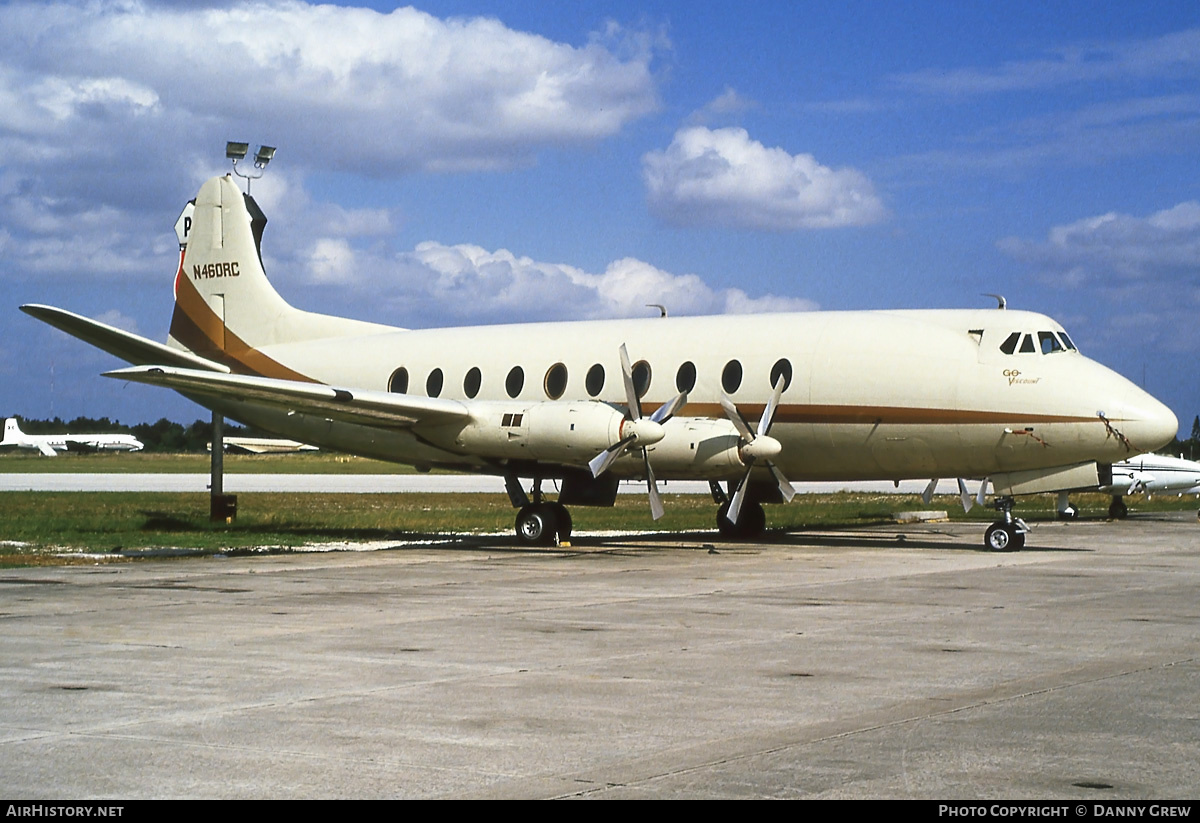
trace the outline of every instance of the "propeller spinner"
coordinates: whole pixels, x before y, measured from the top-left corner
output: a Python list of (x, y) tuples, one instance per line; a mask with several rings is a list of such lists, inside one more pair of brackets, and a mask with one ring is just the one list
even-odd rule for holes
[(635, 448), (641, 448), (646, 476), (652, 517), (656, 520), (662, 517), (664, 510), (648, 455), (647, 447), (662, 440), (665, 435), (663, 424), (687, 403), (687, 392), (681, 393), (659, 408), (648, 417), (643, 417), (640, 400), (634, 384), (632, 368), (626, 347), (623, 343), (619, 350), (623, 379), (629, 412), (620, 429), (620, 439), (588, 462), (593, 477), (598, 477), (610, 468), (612, 464), (628, 451)]
[(784, 475), (771, 461), (781, 453), (783, 447), (778, 440), (768, 435), (787, 379), (781, 374), (776, 382), (771, 396), (758, 423), (757, 429), (753, 432), (729, 396), (722, 393), (721, 404), (726, 414), (737, 430), (741, 440), (739, 454), (747, 469), (730, 501), (726, 516), (731, 523), (737, 524), (751, 474), (756, 464), (761, 461), (768, 469), (776, 481), (780, 492), (786, 500), (791, 501), (796, 492)]

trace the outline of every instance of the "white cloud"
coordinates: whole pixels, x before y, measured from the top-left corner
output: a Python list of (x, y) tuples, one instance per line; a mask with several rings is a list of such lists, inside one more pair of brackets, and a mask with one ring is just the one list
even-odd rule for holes
[(406, 324), (429, 326), (447, 318), (457, 322), (482, 323), (648, 316), (654, 312), (647, 304), (665, 304), (672, 315), (686, 315), (814, 310), (817, 304), (807, 300), (768, 295), (752, 298), (740, 289), (713, 289), (694, 274), (675, 275), (631, 257), (614, 261), (601, 273), (590, 273), (568, 264), (539, 262), (503, 249), (491, 251), (468, 243), (450, 246), (434, 242), (419, 243), (413, 251), (385, 258), (370, 250), (355, 250), (345, 243), (321, 243), (312, 248), (305, 266), (313, 282), (355, 285), (371, 293), (373, 302), (389, 306), (390, 316), (407, 316)]
[(1200, 202), (1187, 201), (1143, 218), (1112, 212), (1052, 228), (1044, 241), (1037, 242), (1008, 237), (998, 242), (999, 249), (1038, 268), (1052, 281), (1068, 286), (1098, 285), (1113, 288), (1154, 281), (1174, 282), (1195, 289), (1200, 283)]
[(1182, 73), (1193, 74), (1200, 65), (1200, 29), (1190, 29), (1151, 39), (1108, 42), (1077, 43), (1049, 51), (1046, 55), (1026, 60), (1008, 61), (998, 66), (982, 68), (930, 69), (899, 75), (893, 79), (898, 86), (933, 94), (977, 94), (1042, 89), (1078, 83), (1123, 82), (1149, 77), (1176, 76)]
[(887, 212), (869, 179), (855, 169), (822, 167), (811, 154), (793, 155), (781, 148), (767, 148), (739, 128), (710, 129), (696, 126), (680, 129), (666, 150), (647, 153), (643, 158), (643, 173), (652, 209), (665, 220), (678, 225), (711, 225), (779, 231), (828, 228), (870, 224), (885, 219)]
[(354, 271), (354, 253), (347, 241), (340, 238), (321, 238), (314, 243), (309, 259), (309, 278), (315, 283), (346, 283), (353, 279)]
[(290, 155), (311, 163), (377, 173), (400, 169), (487, 168), (530, 162), (539, 148), (605, 138), (658, 106), (648, 42), (618, 30), (577, 47), (513, 29), (490, 17), (440, 19), (410, 7), (387, 12), (281, 0), (209, 9), (129, 3), (66, 4), (12, 3), (0, 8), (0, 127), (7, 131), (8, 154), (34, 160), (47, 139), (73, 142), (76, 155), (109, 155), (105, 140), (127, 147), (139, 140), (127, 134), (130, 114), (154, 119), (162, 139), (187, 141), (168, 149), (174, 157), (188, 143), (218, 144), (232, 135), (285, 144)]
[(691, 114), (688, 119), (689, 124), (700, 125), (705, 124), (715, 119), (723, 118), (727, 119), (758, 107), (757, 103), (740, 95), (733, 87), (726, 86), (721, 94)]

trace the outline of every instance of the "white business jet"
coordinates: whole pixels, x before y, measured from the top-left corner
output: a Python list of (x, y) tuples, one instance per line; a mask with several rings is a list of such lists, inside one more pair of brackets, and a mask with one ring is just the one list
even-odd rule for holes
[(55, 457), (59, 452), (72, 451), (141, 451), (144, 444), (131, 435), (125, 434), (69, 434), (33, 435), (22, 432), (16, 418), (8, 418), (5, 422), (3, 441), (0, 441), (0, 447), (10, 447), (39, 450), (44, 456)]
[[(1173, 492), (1179, 494), (1200, 494), (1200, 463), (1177, 457), (1155, 454), (1146, 454), (1113, 464), (1111, 482), (1100, 487), (1099, 491), (1112, 496), (1109, 512), (1110, 517), (1117, 519), (1125, 518), (1129, 512), (1123, 497), (1143, 492), (1148, 498), (1154, 494)], [(1059, 509), (1061, 515), (1063, 508), (1060, 504)]]
[[(1080, 354), (1060, 324), (1038, 313), (998, 310), (820, 312), (745, 316), (677, 317), (410, 330), (297, 310), (268, 283), (259, 256), (265, 216), (229, 175), (208, 180), (178, 222), (182, 250), (169, 337), (164, 345), (61, 309), (27, 304), (22, 310), (133, 364), (108, 376), (168, 387), (232, 419), (302, 443), (415, 465), (502, 475), (515, 509), (518, 540), (539, 545), (570, 536), (569, 505), (612, 506), (620, 478), (646, 481), (653, 518), (663, 513), (657, 479), (708, 479), (718, 508), (717, 525), (724, 535), (749, 538), (764, 529), (763, 505), (792, 499), (792, 481), (895, 480), (932, 477), (989, 478), (1002, 517), (987, 530), (985, 545), (994, 550), (1019, 549), (1027, 529), (1012, 513), (1014, 495), (1099, 485), (1111, 463), (1160, 447), (1177, 433), (1177, 419), (1165, 406), (1124, 378)], [(559, 483), (557, 501), (546, 500), (543, 482)]]

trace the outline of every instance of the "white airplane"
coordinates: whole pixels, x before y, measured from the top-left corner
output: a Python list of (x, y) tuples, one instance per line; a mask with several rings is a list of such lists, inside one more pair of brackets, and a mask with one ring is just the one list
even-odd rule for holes
[[(1177, 433), (1177, 420), (1170, 410), (1129, 381), (1079, 353), (1059, 323), (1037, 313), (998, 310), (820, 312), (747, 316), (677, 317), (410, 330), (297, 310), (276, 293), (262, 269), (260, 247), (265, 217), (253, 199), (226, 176), (209, 179), (178, 221), (181, 249), (170, 334), (164, 345), (55, 307), (25, 304), (21, 310), (134, 364), (106, 375), (171, 388), (229, 418), (300, 442), (413, 465), (503, 475), (516, 515), (519, 541), (541, 545), (570, 535), (569, 505), (612, 506), (620, 479), (645, 479), (654, 518), (663, 513), (656, 478), (709, 480), (723, 535), (753, 537), (766, 525), (762, 505), (792, 499), (791, 481), (895, 480), (932, 477), (989, 478), (1003, 516), (987, 530), (985, 545), (994, 550), (1019, 549), (1028, 528), (1012, 514), (1014, 495), (1099, 485), (1111, 463), (1163, 446)], [(541, 486), (549, 479), (560, 483), (557, 501), (546, 500)]]
[[(227, 436), (222, 439), (226, 451), (239, 452), (256, 455), (318, 451), (317, 447), (292, 440), (273, 438), (262, 438), (231, 436)], [(208, 443), (208, 450), (211, 452), (212, 444)]]
[(53, 457), (63, 451), (139, 451), (143, 449), (143, 444), (130, 434), (66, 434), (38, 435), (26, 434), (20, 429), (16, 418), (8, 418), (5, 422), (3, 441), (0, 441), (0, 447), (12, 447), (39, 450), (43, 455)]
[(1113, 464), (1111, 482), (1100, 487), (1099, 491), (1113, 496), (1109, 509), (1109, 516), (1119, 520), (1127, 516), (1128, 509), (1122, 497), (1143, 492), (1149, 497), (1157, 493), (1200, 494), (1200, 463), (1177, 457), (1155, 454), (1147, 454)]

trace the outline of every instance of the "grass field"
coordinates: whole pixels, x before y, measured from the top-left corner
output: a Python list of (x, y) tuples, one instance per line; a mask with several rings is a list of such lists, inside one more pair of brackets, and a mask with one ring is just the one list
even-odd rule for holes
[[(0, 450), (0, 473), (209, 473), (212, 458), (208, 454), (136, 453), (125, 452), (61, 454), (52, 459), (28, 450)], [(410, 466), (346, 455), (308, 452), (304, 453), (263, 455), (226, 454), (223, 460), (226, 473), (331, 474), (413, 474), (417, 471)]]
[[(505, 494), (335, 494), (259, 493), (238, 495), (239, 513), (234, 524), (209, 523), (207, 494), (139, 493), (5, 492), (0, 494), (0, 566), (56, 565), (109, 559), (128, 561), (120, 552), (156, 548), (222, 553), (259, 549), (277, 551), (312, 544), (420, 539), (475, 534), (498, 534), (511, 543), (514, 513)], [(928, 507), (915, 495), (844, 493), (804, 494), (785, 506), (766, 506), (768, 528), (775, 531), (874, 525), (891, 522), (893, 512), (929, 509), (946, 510), (952, 519), (977, 521), (982, 525), (996, 516), (992, 510), (978, 506), (965, 515), (954, 496), (937, 497)], [(666, 514), (660, 521), (652, 522), (644, 496), (622, 494), (614, 508), (571, 508), (576, 533), (616, 530), (655, 533), (698, 533), (699, 540), (715, 540), (715, 505), (703, 495), (664, 495)], [(1129, 498), (1130, 511), (1195, 510), (1196, 497), (1159, 496), (1149, 501), (1139, 497)], [(1029, 520), (1054, 518), (1055, 496), (1044, 495), (1023, 499), (1016, 513)], [(1083, 519), (1105, 518), (1109, 497), (1097, 494), (1073, 495)]]

